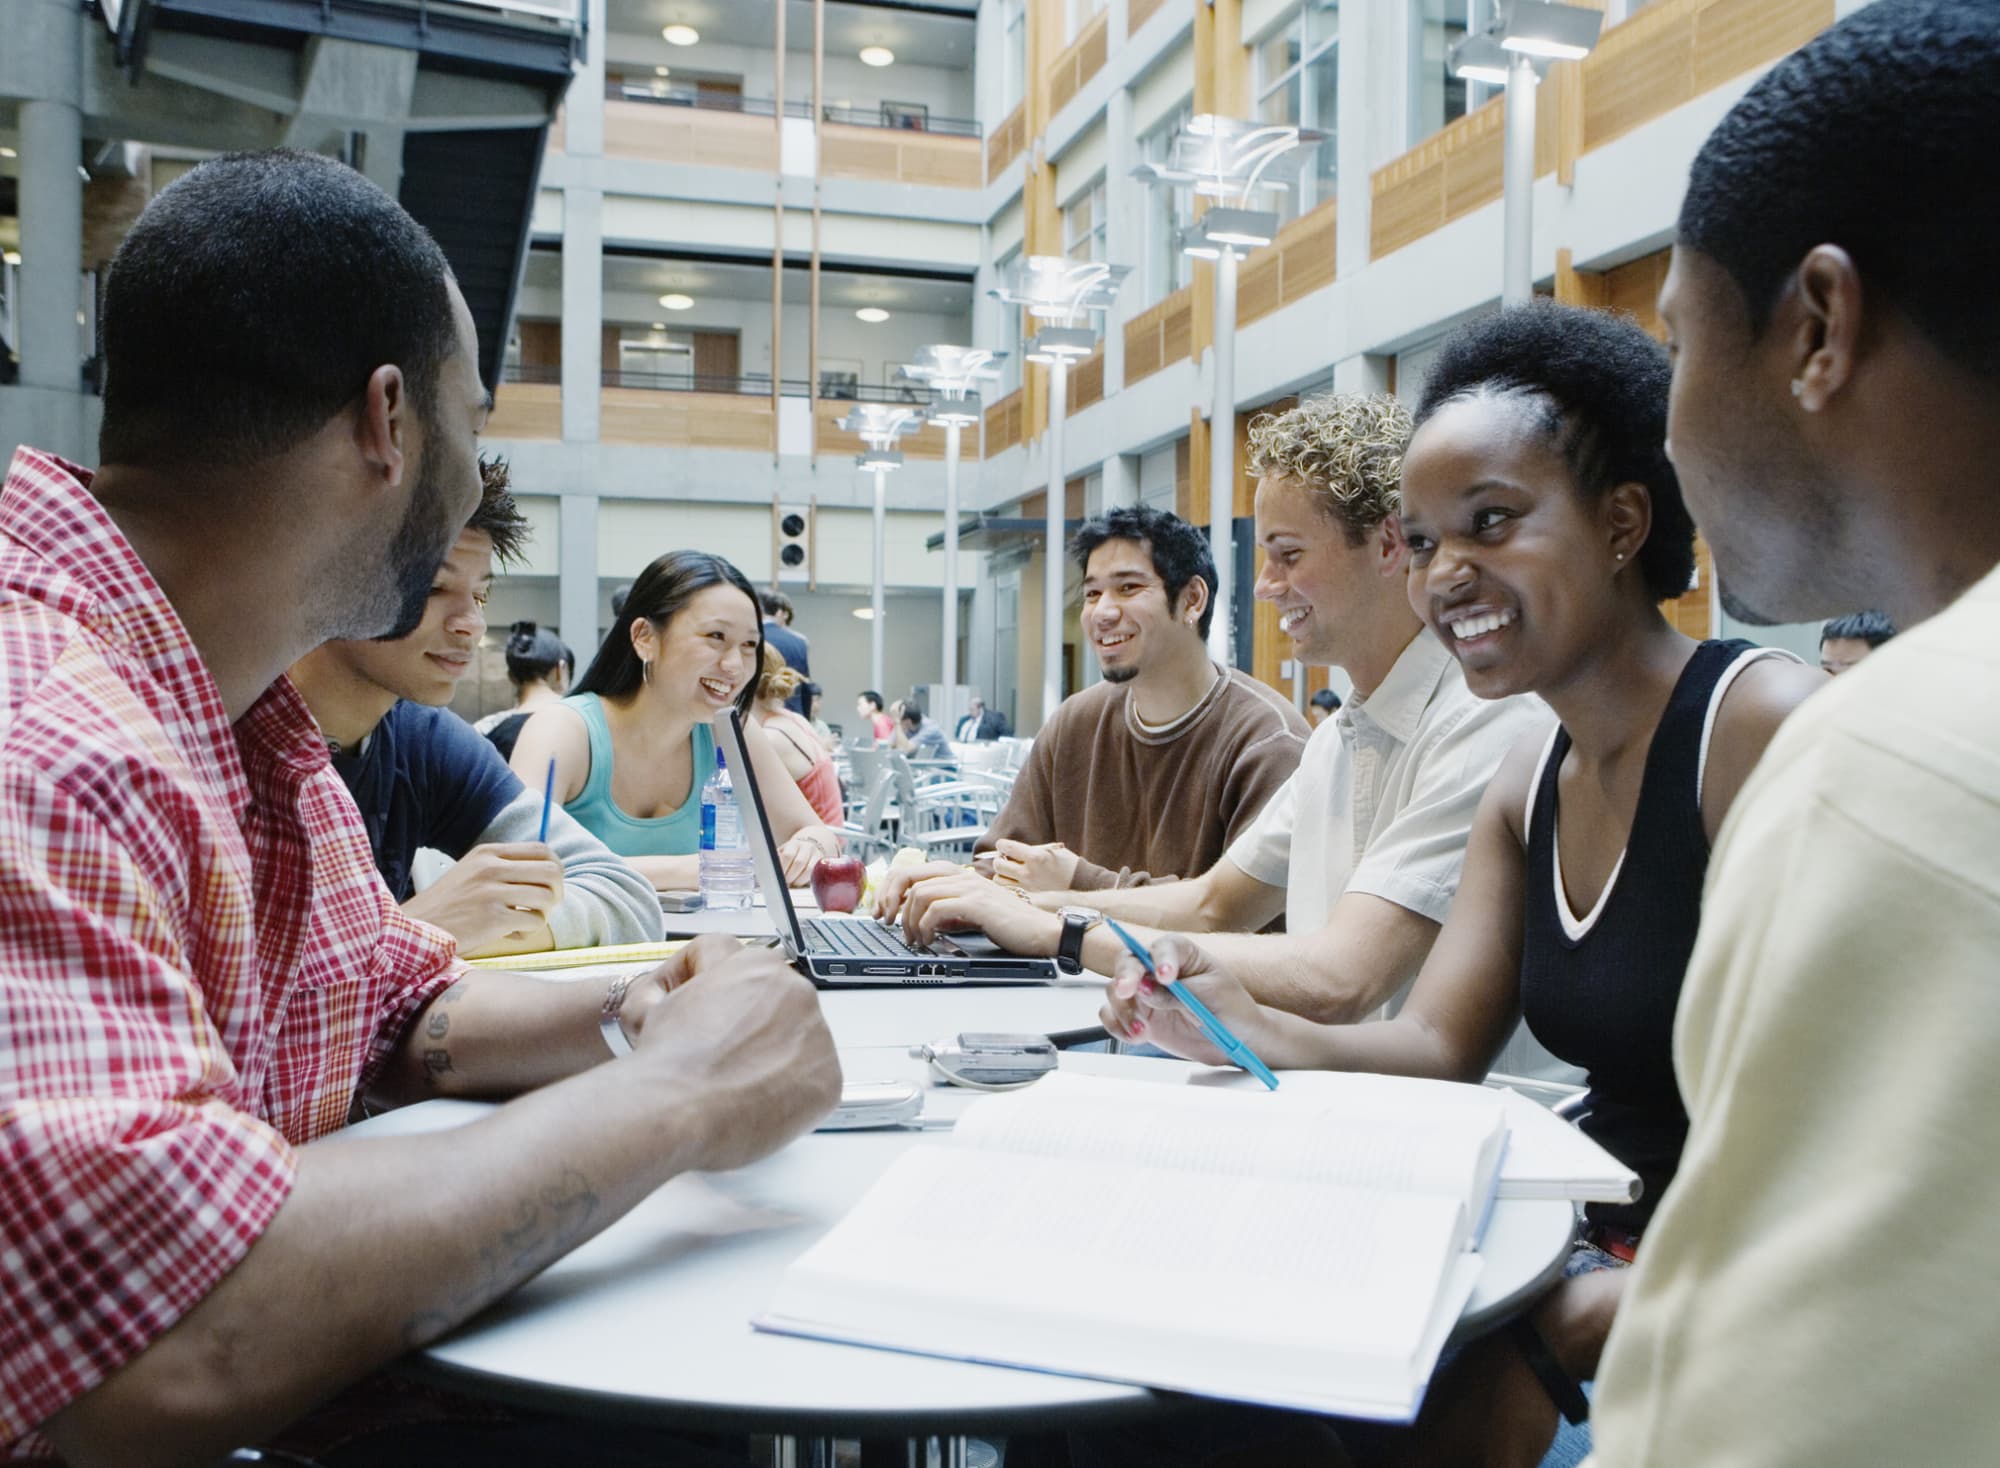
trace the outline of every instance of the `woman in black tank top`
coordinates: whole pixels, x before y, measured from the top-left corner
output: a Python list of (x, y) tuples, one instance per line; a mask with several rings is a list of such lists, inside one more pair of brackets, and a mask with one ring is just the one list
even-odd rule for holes
[[(1781, 719), (1824, 678), (1788, 659), (1761, 658), (1744, 643), (1694, 643), (1659, 608), (1689, 587), (1695, 567), (1692, 526), (1664, 448), (1670, 371), (1665, 352), (1627, 318), (1543, 304), (1473, 322), (1447, 340), (1425, 386), (1404, 464), (1403, 513), (1412, 607), (1460, 662), (1470, 689), (1484, 697), (1539, 694), (1562, 722), (1551, 738), (1515, 749), (1487, 790), (1470, 837), (1461, 889), (1403, 1010), (1386, 1023), (1326, 1027), (1261, 1006), (1182, 938), (1153, 948), (1163, 972), (1180, 974), (1267, 1063), (1479, 1080), (1524, 1012), (1540, 1041), (1589, 1073), (1592, 1135), (1642, 1176), (1647, 1194), (1635, 1205), (1594, 1216), (1594, 1263), (1627, 1256), (1677, 1161), (1686, 1125), (1671, 1065), (1672, 1018), (1697, 925), (1709, 845), (1734, 795)], [(1565, 1280), (1530, 1318), (1547, 1338), (1497, 1337), (1467, 1351), (1431, 1390), (1418, 1436), (1447, 1422), (1478, 1434), (1482, 1461), (1535, 1462), (1555, 1428), (1556, 1367), (1578, 1381), (1592, 1375), (1621, 1287), (1616, 1271)], [(1119, 969), (1107, 1013), (1114, 1026), (1180, 1053), (1214, 1059), (1164, 994), (1140, 991), (1138, 970)], [(1431, 1437), (1415, 1456), (1429, 1460), (1450, 1451)]]

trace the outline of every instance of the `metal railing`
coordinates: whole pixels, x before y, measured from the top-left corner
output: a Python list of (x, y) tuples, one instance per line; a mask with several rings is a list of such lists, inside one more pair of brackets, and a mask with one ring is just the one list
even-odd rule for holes
[[(601, 386), (667, 392), (702, 393), (766, 397), (773, 391), (769, 374), (722, 375), (687, 372), (632, 371), (607, 368), (600, 373)], [(930, 389), (914, 384), (877, 385), (852, 382), (837, 378), (822, 378), (817, 397), (825, 401), (876, 402), (926, 406), (934, 399)], [(503, 370), (503, 382), (559, 385), (562, 374), (559, 365), (509, 363)], [(803, 379), (783, 379), (778, 386), (781, 397), (802, 398), (809, 396), (809, 383)]]
[[(776, 100), (690, 87), (606, 80), (605, 95), (609, 99), (764, 117), (776, 116)], [(827, 105), (821, 109), (823, 121), (847, 125), (909, 131), (977, 139), (984, 134), (977, 120), (931, 116), (923, 106), (885, 102), (873, 107)], [(812, 105), (804, 100), (787, 100), (784, 104), (784, 116), (811, 119)]]

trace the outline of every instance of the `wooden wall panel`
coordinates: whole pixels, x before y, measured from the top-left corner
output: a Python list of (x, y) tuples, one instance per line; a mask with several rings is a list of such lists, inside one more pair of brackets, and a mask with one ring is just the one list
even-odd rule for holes
[(1091, 355), (1071, 368), (1067, 379), (1066, 412), (1072, 415), (1104, 399), (1104, 350), (1101, 343)]
[(505, 383), (496, 389), (494, 409), (483, 432), (489, 438), (559, 441), (562, 437), (560, 388), (557, 384)]
[(1830, 26), (1835, 18), (1834, 0), (1709, 0), (1697, 13), (1692, 61), (1694, 93), (1706, 91), (1758, 64), (1788, 54)]
[(1184, 287), (1130, 320), (1125, 326), (1125, 382), (1127, 386), (1190, 354), (1193, 293), (1191, 287)]
[(1239, 265), (1237, 289), (1237, 323), (1239, 328), (1277, 310), (1282, 305), (1282, 255), (1275, 245), (1258, 251)]
[(1239, 270), (1237, 324), (1242, 327), (1333, 282), (1336, 270), (1337, 217), (1333, 200), (1282, 226), (1271, 246), (1253, 255)]
[(774, 421), (770, 399), (762, 396), (669, 392), (627, 388), (605, 388), (602, 395), (600, 436), (602, 441), (769, 452), (774, 444)]
[(985, 152), (986, 179), (990, 181), (998, 176), (1012, 160), (1024, 151), (1026, 144), (1026, 108), (1024, 103), (1017, 106), (987, 138)]
[(1048, 91), (1048, 116), (1052, 117), (1062, 109), (1104, 65), (1108, 56), (1108, 10), (1100, 10), (1088, 23), (1077, 39), (1054, 59), (1045, 78)]
[(777, 167), (775, 130), (772, 119), (719, 111), (611, 99), (605, 103), (605, 155), (770, 171)]
[(821, 131), (821, 166), (825, 176), (893, 181), (928, 186), (975, 188), (983, 186), (982, 146), (978, 140), (918, 132), (855, 126), (829, 123)]
[[(1137, 33), (1144, 24), (1169, 1), (1167, 0), (1128, 0), (1126, 33), (1128, 37)], [(1179, 0), (1179, 4), (1187, 1)]]
[(1019, 388), (1005, 397), (988, 406), (984, 414), (984, 456), (993, 457), (1023, 442), (1023, 393)]

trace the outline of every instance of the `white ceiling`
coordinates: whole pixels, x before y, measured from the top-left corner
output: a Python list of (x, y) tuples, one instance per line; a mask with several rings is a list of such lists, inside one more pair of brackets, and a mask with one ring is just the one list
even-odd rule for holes
[[(975, 0), (960, 6), (939, 5), (936, 13), (921, 13), (862, 4), (827, 3), (825, 47), (829, 55), (855, 56), (864, 45), (885, 45), (895, 53), (899, 63), (968, 70), (973, 65)], [(607, 21), (613, 32), (658, 34), (669, 23), (691, 24), (700, 34), (703, 42), (766, 48), (774, 46), (776, 27), (775, 0), (609, 0)], [(788, 52), (810, 51), (813, 7), (809, 0), (789, 0), (786, 17)], [(701, 70), (703, 43), (678, 51), (691, 71)]]

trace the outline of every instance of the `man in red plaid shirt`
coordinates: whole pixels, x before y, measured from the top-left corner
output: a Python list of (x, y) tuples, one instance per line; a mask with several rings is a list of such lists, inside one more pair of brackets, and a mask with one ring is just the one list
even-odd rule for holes
[[(0, 1456), (53, 1449), (79, 1462), (200, 1461), (282, 1426), (350, 1380), (447, 1330), (590, 1236), (676, 1173), (748, 1162), (804, 1131), (838, 1096), (839, 1068), (811, 989), (767, 950), (693, 948), (620, 995), (614, 1036), (600, 1031), (604, 989), (462, 970), (446, 935), (404, 917), (377, 876), (362, 825), (284, 668), (325, 639), (405, 634), (417, 624), (436, 567), (480, 494), (475, 438), (488, 410), (470, 317), (437, 246), (393, 201), (341, 164), (276, 152), (209, 161), (160, 194), (115, 258), (102, 315), (108, 376), (97, 474), (24, 447), (0, 490)], [(527, 1093), (486, 1120), (451, 1133), (320, 1145), (363, 1099)]]

